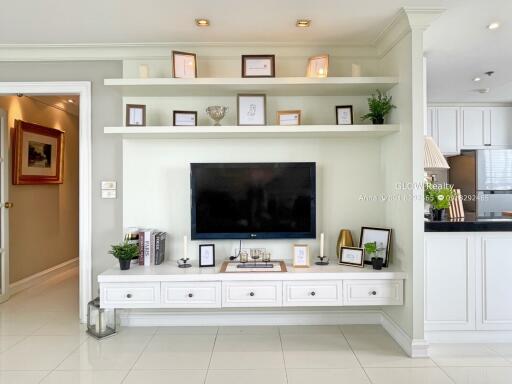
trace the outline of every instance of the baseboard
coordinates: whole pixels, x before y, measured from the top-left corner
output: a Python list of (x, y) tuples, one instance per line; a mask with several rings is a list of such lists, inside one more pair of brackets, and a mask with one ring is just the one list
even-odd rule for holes
[(418, 339), (413, 339), (391, 318), (388, 314), (383, 311), (381, 314), (381, 324), (383, 327), (389, 334), (400, 346), (408, 356), (415, 358), (419, 358), (428, 357), (428, 349), (429, 345), (427, 341)]
[(429, 331), (425, 333), (425, 338), (431, 343), (506, 343), (512, 343), (512, 331)]
[(13, 283), (9, 287), (9, 291), (11, 295), (18, 293), (31, 287), (37, 284), (39, 284), (47, 280), (74, 268), (78, 268), (79, 264), (79, 258), (77, 257), (45, 270), (35, 274)]

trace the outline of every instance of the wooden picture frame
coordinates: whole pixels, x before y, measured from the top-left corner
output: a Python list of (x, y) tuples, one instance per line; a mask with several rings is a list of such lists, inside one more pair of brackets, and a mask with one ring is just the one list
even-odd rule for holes
[(13, 185), (30, 185), (63, 184), (64, 155), (64, 132), (60, 130), (26, 122), (19, 120), (15, 120), (15, 126), (13, 140), (13, 160), (12, 181)]
[(215, 265), (215, 245), (213, 244), (202, 244), (200, 245), (199, 246), (199, 267), (214, 267)]
[[(386, 242), (383, 244), (385, 251), (385, 255), (383, 263), (383, 267), (388, 267), (390, 254), (391, 240), (392, 229), (387, 228), (369, 227), (361, 227), (361, 233), (359, 243), (359, 247), (364, 249), (364, 244), (371, 242), (376, 242), (378, 247), (379, 242)], [(371, 260), (367, 258), (366, 251), (365, 253), (365, 264), (371, 264)]]
[(357, 267), (364, 268), (364, 248), (353, 247), (341, 246), (340, 249), (340, 256), (338, 264), (343, 265), (353, 266)]
[(172, 50), (172, 78), (197, 78), (197, 58), (195, 53), (184, 52), (180, 51), (176, 51)]
[(325, 54), (323, 55), (314, 56), (309, 58), (306, 76), (312, 78), (323, 78), (328, 77), (329, 61), (329, 55)]
[(241, 59), (242, 63), (242, 72), (241, 74), (242, 78), (271, 78), (275, 77), (275, 55), (242, 55)]
[(146, 106), (137, 104), (126, 104), (126, 121), (125, 123), (127, 127), (135, 127), (146, 126)]
[(262, 126), (266, 125), (266, 94), (237, 94), (237, 124), (240, 126)]
[(294, 268), (310, 268), (310, 252), (309, 245), (305, 244), (293, 244), (293, 259), (292, 264)]
[(197, 126), (197, 111), (178, 111), (174, 110), (173, 113), (173, 126)]
[(351, 105), (347, 105), (343, 106), (337, 106), (335, 107), (336, 113), (336, 125), (353, 125), (354, 122), (353, 117), (353, 106)]
[(290, 126), (301, 125), (301, 110), (289, 110), (285, 111), (277, 111), (277, 125)]

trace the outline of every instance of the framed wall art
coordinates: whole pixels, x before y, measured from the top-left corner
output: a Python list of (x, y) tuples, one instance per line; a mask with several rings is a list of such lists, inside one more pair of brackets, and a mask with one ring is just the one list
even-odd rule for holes
[(238, 124), (239, 126), (248, 125), (266, 125), (266, 96), (263, 94), (239, 94), (237, 98), (237, 108)]
[(299, 110), (290, 110), (288, 111), (278, 111), (277, 114), (277, 124), (280, 125), (300, 125), (301, 123), (301, 111)]
[(336, 106), (336, 124), (339, 125), (352, 125), (353, 123), (353, 107), (350, 105), (346, 106)]
[(242, 55), (242, 78), (254, 78), (271, 77), (275, 77), (275, 55)]
[(197, 111), (173, 111), (173, 126), (197, 126)]
[(197, 78), (197, 69), (196, 54), (192, 53), (183, 52), (177, 51), (172, 51), (172, 76), (175, 78)]
[(146, 105), (126, 104), (126, 126), (146, 126)]
[(14, 185), (33, 184), (63, 184), (64, 150), (64, 132), (60, 130), (18, 120), (15, 120), (15, 125), (13, 147), (13, 162), (12, 181)]

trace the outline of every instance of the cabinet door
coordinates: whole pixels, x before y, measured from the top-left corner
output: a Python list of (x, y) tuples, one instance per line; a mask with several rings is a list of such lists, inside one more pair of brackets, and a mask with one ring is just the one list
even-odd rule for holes
[(512, 107), (495, 107), (491, 109), (491, 146), (512, 146)]
[(470, 107), (466, 107), (462, 109), (462, 139), (461, 148), (474, 148), (486, 146), (491, 144), (490, 129), (490, 108)]
[(510, 251), (512, 248), (512, 236), (509, 234), (491, 234), (482, 236), (481, 241), (481, 251), (477, 258), (477, 329), (482, 330), (512, 330), (512, 296), (510, 288), (510, 283), (512, 275), (512, 259)]
[(464, 234), (444, 233), (425, 233), (425, 330), (475, 330), (475, 271), (474, 242), (472, 236)]
[(459, 132), (459, 113), (460, 109), (457, 107), (438, 107), (436, 109), (435, 138), (442, 153), (447, 155), (452, 154), (459, 154), (458, 140)]

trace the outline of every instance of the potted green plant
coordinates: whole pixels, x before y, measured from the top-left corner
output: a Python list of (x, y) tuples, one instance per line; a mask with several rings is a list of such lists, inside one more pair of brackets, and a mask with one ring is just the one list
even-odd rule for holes
[(384, 117), (394, 108), (396, 108), (396, 106), (392, 104), (392, 96), (383, 93), (379, 90), (376, 89), (377, 95), (373, 94), (369, 99), (368, 97), (368, 103), (370, 111), (369, 113), (362, 116), (363, 120), (371, 119), (373, 124), (384, 124)]
[(120, 268), (122, 270), (128, 270), (130, 267), (131, 260), (138, 256), (139, 252), (139, 248), (138, 244), (125, 241), (126, 242), (116, 245), (112, 245), (109, 253), (119, 260)]
[(365, 254), (371, 261), (374, 269), (376, 269), (380, 270), (382, 267), (383, 263), (383, 259), (382, 257), (378, 257), (376, 256), (378, 248), (376, 242), (370, 242), (364, 244), (364, 248)]
[(431, 205), (431, 219), (434, 221), (439, 221), (443, 219), (444, 213), (447, 208), (449, 208), (451, 202), (454, 197), (455, 193), (451, 185), (445, 186), (438, 186), (431, 183), (426, 183), (424, 189), (424, 195), (425, 201)]

